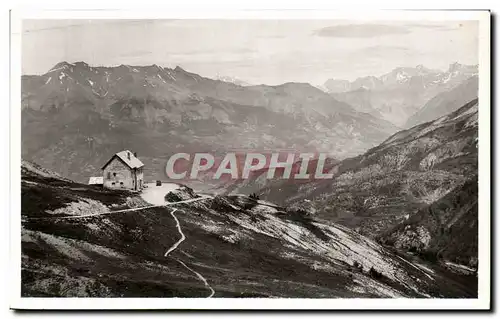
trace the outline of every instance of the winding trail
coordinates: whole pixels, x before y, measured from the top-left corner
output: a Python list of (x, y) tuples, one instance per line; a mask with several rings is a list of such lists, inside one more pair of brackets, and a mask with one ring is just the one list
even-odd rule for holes
[[(175, 219), (176, 223), (176, 227), (178, 231), (181, 236), (181, 238), (170, 247), (164, 255), (166, 258), (172, 252), (176, 249), (178, 248), (179, 244), (183, 242), (186, 238), (181, 228), (180, 223), (178, 219), (175, 215), (176, 210), (178, 209), (173, 209), (170, 213), (173, 218)], [(188, 266), (183, 262), (176, 258), (172, 258), (175, 260), (198, 277), (211, 292), (209, 296), (206, 298), (211, 298), (215, 293), (214, 289), (210, 286), (205, 278), (199, 273), (194, 270)]]
[(215, 293), (214, 289), (210, 286), (205, 278), (200, 274), (189, 267), (183, 262), (181, 260), (174, 258), (173, 259), (175, 260), (185, 267), (187, 269), (194, 273), (198, 278), (204, 282), (204, 285), (211, 291), (210, 295), (206, 298), (211, 298)]
[[(136, 211), (157, 207), (165, 207), (174, 205), (178, 204), (189, 203), (204, 200), (212, 197), (207, 195), (203, 195), (200, 197), (182, 201), (174, 202), (166, 202), (162, 204), (158, 205), (154, 205), (132, 208), (120, 210), (98, 213), (82, 215), (64, 216), (43, 217), (35, 218), (28, 218), (28, 220), (51, 219), (78, 219), (99, 216), (113, 214)], [(170, 213), (176, 222), (176, 227), (181, 237), (179, 240), (170, 247), (164, 255), (166, 257), (178, 247), (186, 238), (182, 231), (180, 223), (174, 213), (179, 209), (174, 208)], [(199, 278), (210, 291), (210, 295), (206, 298), (211, 298), (215, 293), (214, 289), (209, 285), (207, 281), (202, 275), (191, 268), (179, 259), (173, 258), (177, 262), (194, 274)]]
[(177, 210), (178, 209), (175, 209), (171, 211), (171, 214), (173, 218), (174, 218), (176, 222), (176, 226), (178, 230), (181, 235), (181, 237), (173, 246), (168, 249), (164, 256), (168, 258), (168, 254), (175, 250), (179, 245), (180, 243), (184, 241), (186, 237), (185, 236), (181, 229), (179, 221), (174, 214)]

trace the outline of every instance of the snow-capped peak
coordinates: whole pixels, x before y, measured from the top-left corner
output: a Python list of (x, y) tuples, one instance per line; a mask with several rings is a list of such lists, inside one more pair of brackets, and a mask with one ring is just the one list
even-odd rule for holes
[(224, 82), (231, 83), (241, 86), (247, 86), (252, 85), (235, 77), (217, 74), (215, 77), (215, 81), (216, 80)]
[(400, 71), (396, 74), (396, 78), (398, 82), (402, 83), (407, 82), (410, 78), (409, 74), (404, 71)]
[(48, 71), (48, 73), (58, 71), (65, 70), (70, 69), (68, 68), (75, 66), (72, 64), (64, 61), (57, 64), (52, 68)]

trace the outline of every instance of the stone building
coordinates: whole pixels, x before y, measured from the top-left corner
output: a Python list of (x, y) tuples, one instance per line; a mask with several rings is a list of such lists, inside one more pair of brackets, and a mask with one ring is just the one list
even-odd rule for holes
[(126, 189), (138, 191), (144, 187), (143, 170), (144, 164), (137, 158), (137, 154), (126, 150), (115, 154), (111, 158), (102, 168), (103, 174), (103, 186), (107, 188), (118, 189)]

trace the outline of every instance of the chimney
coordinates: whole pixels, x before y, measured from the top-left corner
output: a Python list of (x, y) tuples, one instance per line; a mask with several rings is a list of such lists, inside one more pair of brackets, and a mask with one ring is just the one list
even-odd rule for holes
[(130, 152), (127, 152), (128, 158), (129, 161), (130, 159)]
[(134, 152), (134, 157), (138, 158), (137, 157), (137, 152)]

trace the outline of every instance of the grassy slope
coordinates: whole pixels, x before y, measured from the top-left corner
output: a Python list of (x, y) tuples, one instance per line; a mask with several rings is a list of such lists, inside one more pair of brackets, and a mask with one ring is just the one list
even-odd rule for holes
[[(106, 296), (205, 297), (210, 293), (200, 280), (177, 261), (181, 261), (204, 276), (216, 292), (215, 297), (365, 297), (398, 296), (473, 296), (475, 292), (469, 291), (461, 285), (451, 290), (443, 286), (443, 280), (434, 272), (423, 271), (403, 261), (377, 244), (344, 228), (323, 224), (304, 218), (297, 218), (240, 197), (223, 197), (198, 203), (180, 204), (176, 213), (186, 238), (168, 258), (164, 257), (165, 252), (180, 238), (170, 208), (151, 208), (138, 211), (75, 219), (53, 219), (56, 213), (60, 215), (94, 213), (97, 206), (103, 212), (141, 204), (136, 195), (126, 192), (108, 191), (51, 177), (43, 177), (33, 171), (23, 170), (22, 227), (22, 296)], [(372, 266), (384, 275), (376, 279), (368, 273)], [(352, 267), (354, 260), (365, 269), (361, 272)], [(100, 202), (102, 206), (84, 205), (91, 201)]]

